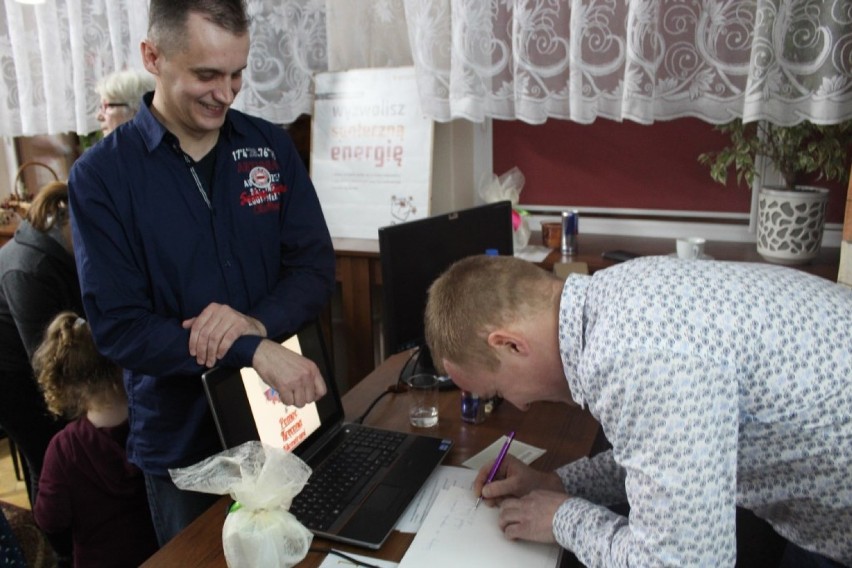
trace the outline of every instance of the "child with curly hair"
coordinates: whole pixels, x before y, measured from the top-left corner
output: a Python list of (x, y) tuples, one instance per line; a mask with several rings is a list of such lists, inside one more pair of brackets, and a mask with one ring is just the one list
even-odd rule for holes
[(150, 515), (143, 476), (140, 470), (127, 461), (125, 447), (128, 430), (128, 407), (120, 367), (98, 353), (87, 323), (73, 312), (65, 311), (56, 316), (46, 331), (44, 340), (34, 354), (33, 366), (50, 411), (72, 420), (64, 429), (54, 436), (48, 447), (39, 484), (39, 493), (33, 511), (36, 522), (48, 536), (72, 530), (74, 567), (137, 566), (157, 550), (157, 543)]

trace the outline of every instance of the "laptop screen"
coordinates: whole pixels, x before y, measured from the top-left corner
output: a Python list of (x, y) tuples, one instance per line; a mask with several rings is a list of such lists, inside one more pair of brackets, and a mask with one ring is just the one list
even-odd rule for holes
[(252, 368), (243, 368), (240, 373), (260, 440), (264, 444), (275, 447), (280, 447), (288, 451), (294, 450), (298, 445), (319, 428), (320, 420), (316, 403), (311, 403), (301, 408), (286, 405), (280, 401), (277, 391), (264, 383)]
[[(320, 400), (300, 408), (283, 404), (274, 389), (264, 383), (252, 368), (235, 369), (222, 367), (204, 373), (204, 385), (223, 446), (227, 448), (233, 447), (250, 440), (259, 440), (268, 445), (282, 448), (301, 456), (318, 439), (344, 419), (342, 404), (334, 382), (325, 377), (328, 393)], [(298, 338), (294, 336), (282, 344), (289, 349), (300, 353)]]

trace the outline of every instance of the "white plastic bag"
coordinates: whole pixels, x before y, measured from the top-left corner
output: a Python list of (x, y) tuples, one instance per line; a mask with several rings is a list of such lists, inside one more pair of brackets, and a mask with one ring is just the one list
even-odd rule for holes
[(520, 193), (523, 188), (525, 181), (524, 175), (516, 166), (501, 175), (492, 174), (489, 179), (486, 175), (480, 183), (478, 192), (482, 200), (486, 203), (491, 203), (508, 200), (512, 203), (513, 215), (513, 238), (515, 251), (524, 248), (528, 244), (530, 236), (530, 230), (527, 219), (527, 212), (518, 207)]
[(229, 494), (239, 504), (227, 515), (223, 529), (223, 547), (227, 564), (231, 568), (253, 568), (263, 566), (288, 567), (295, 565), (306, 556), (313, 536), (289, 511), (293, 498), (301, 491), (311, 474), (311, 468), (296, 456), (281, 449), (263, 445), (258, 441), (251, 441), (215, 455), (190, 467), (168, 470), (177, 488), (215, 494)]

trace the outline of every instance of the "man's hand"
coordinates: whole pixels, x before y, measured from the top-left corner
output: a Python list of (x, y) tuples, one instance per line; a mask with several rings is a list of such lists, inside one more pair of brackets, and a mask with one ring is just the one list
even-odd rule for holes
[(253, 357), (252, 366), (265, 383), (277, 390), (280, 399), (284, 404), (296, 406), (300, 408), (323, 397), (326, 392), (325, 382), (319, 371), (317, 365), (308, 359), (270, 340), (262, 340)]
[(189, 353), (196, 358), (198, 364), (208, 367), (214, 367), (218, 360), (222, 359), (236, 340), (243, 335), (254, 335), (266, 337), (266, 330), (262, 323), (237, 311), (226, 305), (211, 303), (196, 317), (185, 320), (182, 324), (182, 328), (191, 330), (189, 342)]
[(503, 498), (512, 497), (522, 497), (537, 489), (543, 489), (557, 492), (562, 490), (562, 484), (556, 472), (544, 472), (536, 470), (528, 466), (510, 454), (507, 454), (493, 481), (489, 484), (485, 485), (492, 463), (487, 464), (480, 469), (474, 484), (474, 491), (477, 496), (482, 495), (485, 503), (492, 506), (499, 503)]
[(563, 492), (559, 492), (540, 490), (536, 490), (521, 498), (510, 498), (503, 500), (500, 505), (499, 524), (507, 538), (524, 540), (545, 543), (555, 543), (552, 526), (553, 519), (559, 507), (569, 497)]

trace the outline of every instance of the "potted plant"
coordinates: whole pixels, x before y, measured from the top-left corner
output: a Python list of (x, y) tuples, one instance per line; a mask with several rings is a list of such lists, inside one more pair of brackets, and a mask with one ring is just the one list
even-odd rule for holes
[(757, 251), (765, 260), (782, 264), (801, 264), (809, 262), (819, 253), (825, 221), (825, 209), (828, 193), (826, 188), (801, 185), (805, 177), (836, 181), (846, 181), (850, 170), (850, 148), (852, 144), (852, 121), (831, 125), (820, 125), (805, 121), (793, 126), (777, 126), (764, 121), (745, 123), (738, 119), (716, 128), (729, 136), (730, 144), (722, 150), (700, 154), (699, 162), (709, 166), (711, 177), (719, 183), (725, 184), (730, 168), (734, 169), (738, 183), (746, 182), (751, 187), (758, 174), (756, 167), (757, 156), (763, 156), (772, 162), (784, 180), (784, 186), (761, 186), (758, 199)]

